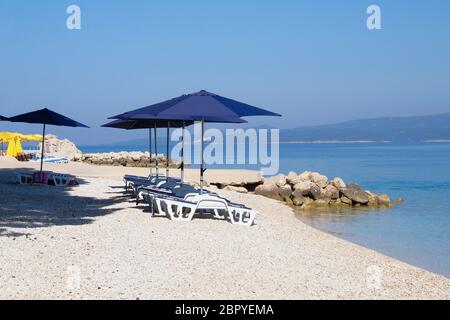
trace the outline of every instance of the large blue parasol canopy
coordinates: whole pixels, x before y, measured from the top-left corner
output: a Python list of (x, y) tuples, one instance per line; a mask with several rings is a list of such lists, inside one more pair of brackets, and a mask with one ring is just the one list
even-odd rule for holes
[(269, 111), (227, 98), (203, 90), (196, 93), (183, 95), (179, 97), (111, 117), (110, 119), (139, 120), (154, 117), (161, 119), (192, 120), (196, 121), (232, 123), (241, 123), (240, 117), (255, 116), (282, 116)]

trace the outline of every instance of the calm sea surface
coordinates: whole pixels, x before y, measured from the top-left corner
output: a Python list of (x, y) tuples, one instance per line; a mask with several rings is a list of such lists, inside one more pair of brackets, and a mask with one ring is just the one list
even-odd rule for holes
[[(392, 198), (403, 197), (405, 202), (388, 210), (353, 210), (342, 212), (330, 210), (313, 214), (298, 213), (299, 219), (315, 227), (356, 243), (376, 250), (385, 254), (407, 262), (450, 277), (450, 143), (399, 144), (386, 143), (382, 144), (280, 144), (280, 172), (287, 174), (290, 170), (300, 172), (305, 170), (321, 172), (331, 178), (338, 176), (349, 182), (359, 183), (362, 187), (380, 193), (388, 193)], [(145, 146), (117, 146), (113, 147), (81, 147), (84, 152), (99, 152), (129, 150), (145, 150)], [(166, 150), (161, 146), (159, 150)]]

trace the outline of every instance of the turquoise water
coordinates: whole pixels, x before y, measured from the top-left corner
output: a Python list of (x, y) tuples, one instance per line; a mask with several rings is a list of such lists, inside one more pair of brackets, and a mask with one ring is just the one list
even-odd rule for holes
[(356, 182), (363, 187), (379, 193), (388, 193), (392, 198), (403, 197), (405, 202), (388, 210), (376, 210), (322, 213), (313, 215), (299, 214), (299, 218), (315, 227), (327, 231), (354, 242), (407, 262), (450, 277), (450, 144), (413, 144), (409, 145), (387, 144), (339, 144), (317, 145), (282, 145), (281, 150), (281, 170), (284, 174), (291, 170), (312, 170), (322, 172), (330, 177), (341, 176), (345, 181)]
[[(305, 170), (321, 172), (331, 178), (340, 175), (345, 181), (358, 183), (364, 188), (380, 193), (388, 193), (392, 198), (403, 197), (405, 202), (388, 210), (366, 210), (339, 212), (328, 210), (312, 215), (298, 212), (299, 219), (315, 227), (404, 261), (450, 277), (450, 143), (404, 144), (382, 143), (378, 144), (280, 144), (280, 172), (287, 174), (290, 170), (300, 172)], [(128, 150), (145, 150), (146, 146), (116, 146), (113, 150), (107, 147), (101, 148), (81, 148), (86, 152), (98, 152)], [(162, 145), (159, 150), (165, 150)]]

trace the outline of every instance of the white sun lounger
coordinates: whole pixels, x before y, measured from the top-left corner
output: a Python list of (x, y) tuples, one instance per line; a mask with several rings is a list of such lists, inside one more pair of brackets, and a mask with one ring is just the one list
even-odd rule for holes
[(196, 192), (196, 189), (190, 185), (183, 183), (179, 180), (174, 180), (170, 179), (169, 181), (165, 180), (156, 181), (150, 185), (140, 185), (135, 188), (136, 200), (136, 205), (138, 205), (140, 200), (145, 200), (149, 196), (155, 193), (160, 194), (173, 195), (174, 190), (181, 190), (186, 188), (190, 188), (184, 193), (191, 193)]
[[(59, 157), (47, 155), (45, 156), (44, 157), (43, 162), (47, 163), (51, 163), (64, 164), (69, 163), (69, 161), (67, 157)], [(39, 156), (29, 160), (32, 162), (40, 162), (41, 160), (40, 156)]]
[(190, 221), (193, 219), (194, 215), (202, 211), (211, 212), (215, 218), (222, 219), (228, 219), (232, 224), (246, 226), (252, 226), (254, 222), (257, 212), (250, 208), (237, 204), (232, 203), (218, 196), (214, 195), (192, 193), (187, 195), (182, 199), (171, 196), (159, 195), (154, 197), (153, 200), (154, 200), (159, 214), (166, 214), (171, 220), (180, 221)]
[(28, 185), (33, 183), (33, 174), (21, 172), (18, 172), (17, 174), (18, 180), (21, 185)]
[(64, 187), (69, 186), (71, 182), (76, 180), (74, 176), (63, 174), (58, 174), (52, 173), (51, 178), (56, 186)]
[[(159, 183), (160, 182), (164, 182), (168, 180), (165, 176), (161, 176), (157, 177), (156, 176), (146, 177), (139, 176), (125, 175), (123, 179), (123, 180), (125, 184), (125, 190), (127, 193), (129, 189), (132, 189), (134, 194), (137, 194), (138, 190), (139, 187), (144, 186), (155, 185)], [(179, 181), (179, 179), (173, 178), (169, 178), (169, 180), (172, 180)]]

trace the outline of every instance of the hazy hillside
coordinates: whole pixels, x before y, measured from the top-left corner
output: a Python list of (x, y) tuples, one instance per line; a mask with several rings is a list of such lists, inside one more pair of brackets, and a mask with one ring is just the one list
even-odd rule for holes
[(282, 141), (304, 141), (308, 142), (315, 141), (389, 141), (408, 142), (445, 139), (450, 139), (450, 113), (437, 115), (413, 117), (392, 117), (356, 120), (333, 124), (305, 127), (301, 127), (293, 129), (282, 130), (280, 134)]
[[(284, 129), (280, 131), (280, 138), (282, 142), (303, 142), (326, 141), (381, 141), (404, 142), (417, 142), (429, 140), (450, 140), (450, 113), (437, 115), (413, 117), (392, 117), (369, 119), (356, 120), (333, 124), (325, 125), (302, 127), (291, 129)], [(141, 146), (145, 149), (148, 145), (148, 140), (146, 132), (142, 131), (143, 138), (127, 141), (109, 144), (109, 146), (119, 147), (128, 145), (133, 146)], [(159, 152), (165, 151), (165, 146), (166, 140), (164, 131), (160, 131), (158, 139)], [(270, 129), (273, 127), (267, 126), (259, 126), (256, 128), (265, 128)], [(251, 124), (247, 124), (243, 128), (251, 128)], [(188, 129), (192, 130), (192, 126)]]

